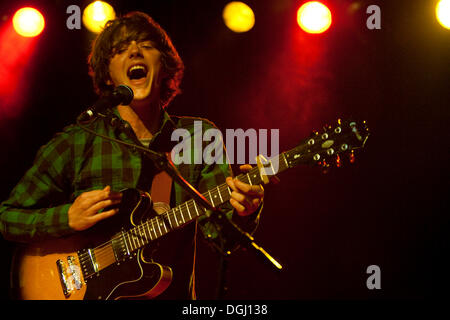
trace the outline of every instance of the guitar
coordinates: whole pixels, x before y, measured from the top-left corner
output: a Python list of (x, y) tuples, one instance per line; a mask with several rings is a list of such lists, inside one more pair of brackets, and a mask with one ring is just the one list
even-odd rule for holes
[[(143, 254), (145, 248), (156, 240), (205, 214), (205, 210), (192, 200), (187, 201), (171, 209), (159, 214), (154, 214), (150, 195), (135, 189), (125, 189), (123, 193), (118, 216), (119, 222), (110, 217), (112, 223), (104, 228), (110, 232), (81, 233), (51, 241), (43, 241), (26, 247), (14, 257), (13, 272), (19, 296), (23, 299), (43, 299), (60, 300), (148, 298), (155, 297), (163, 292), (170, 284), (173, 275), (170, 267), (157, 263)], [(369, 135), (365, 122), (359, 126), (355, 121), (339, 121), (335, 127), (327, 126), (321, 134), (316, 132), (289, 151), (280, 154), (255, 167), (250, 171), (237, 177), (241, 181), (250, 184), (259, 184), (266, 183), (278, 173), (301, 164), (328, 166), (331, 160), (335, 160), (339, 166), (341, 160), (340, 155), (363, 147)], [(219, 206), (230, 199), (231, 189), (224, 183), (209, 190), (202, 195), (214, 206)], [(277, 161), (277, 170), (274, 170), (273, 161)], [(153, 212), (152, 216), (148, 218), (148, 212)]]

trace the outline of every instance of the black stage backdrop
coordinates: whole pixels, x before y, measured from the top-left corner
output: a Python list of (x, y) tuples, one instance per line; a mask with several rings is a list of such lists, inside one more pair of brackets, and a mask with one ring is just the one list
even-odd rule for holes
[[(137, 10), (147, 12), (167, 30), (186, 65), (182, 94), (175, 99), (169, 110), (172, 114), (202, 116), (211, 119), (221, 129), (279, 129), (280, 151), (291, 149), (314, 129), (320, 130), (325, 123), (333, 123), (338, 117), (367, 120), (371, 133), (366, 148), (356, 155), (356, 162), (323, 174), (319, 168), (298, 167), (280, 175), (280, 184), (266, 186), (265, 207), (255, 236), (258, 242), (284, 264), (285, 270), (277, 275), (247, 251), (240, 251), (231, 257), (226, 275), (227, 283), (224, 299), (418, 299), (447, 295), (448, 276), (446, 258), (449, 247), (446, 235), (448, 225), (449, 143), (449, 85), (450, 32), (439, 26), (434, 16), (434, 1), (328, 1), (334, 15), (333, 27), (321, 36), (307, 36), (295, 25), (296, 10), (301, 2), (289, 0), (265, 1), (247, 1), (256, 14), (256, 26), (248, 33), (234, 34), (224, 26), (221, 16), (226, 1), (110, 1), (119, 13)], [(66, 9), (71, 0), (1, 3), (0, 14), (9, 17), (21, 4), (35, 5), (45, 13), (47, 21), (45, 32), (39, 38), (21, 95), (25, 97), (20, 114), (12, 118), (2, 114), (0, 119), (1, 171), (0, 197), (3, 201), (31, 163), (38, 149), (96, 99), (87, 70), (86, 59), (91, 38), (86, 30), (68, 30)], [(200, 241), (198, 260), (198, 294), (200, 299), (215, 299), (218, 274), (217, 254)], [(8, 300), (8, 275), (13, 246), (1, 239), (0, 297)], [(368, 30), (366, 7), (375, 3), (381, 8), (381, 30)], [(378, 265), (381, 271), (381, 289), (369, 290), (366, 285), (369, 265)]]

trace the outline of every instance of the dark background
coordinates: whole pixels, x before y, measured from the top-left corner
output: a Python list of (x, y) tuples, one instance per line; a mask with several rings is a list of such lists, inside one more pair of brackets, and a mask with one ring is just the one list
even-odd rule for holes
[[(366, 148), (357, 154), (356, 162), (323, 174), (319, 168), (298, 167), (280, 175), (281, 184), (266, 186), (265, 208), (255, 237), (262, 246), (283, 263), (285, 271), (277, 275), (248, 252), (240, 251), (232, 256), (227, 273), (227, 299), (413, 299), (448, 296), (448, 243), (449, 137), (447, 129), (449, 117), (450, 32), (438, 25), (434, 15), (435, 1), (327, 1), (335, 19), (330, 30), (319, 36), (308, 36), (296, 26), (296, 12), (302, 1), (284, 0), (247, 1), (256, 14), (256, 25), (249, 33), (235, 34), (226, 28), (221, 17), (223, 7), (229, 1), (110, 1), (120, 14), (133, 10), (145, 11), (164, 27), (187, 65), (181, 94), (168, 109), (172, 114), (201, 116), (211, 119), (221, 129), (280, 129), (280, 150), (291, 149), (313, 130), (320, 130), (325, 123), (332, 123), (338, 118), (350, 118), (367, 121), (371, 132)], [(0, 15), (9, 17), (22, 5), (36, 5), (46, 17), (46, 29), (39, 39), (21, 95), (26, 97), (21, 113), (15, 117), (0, 116), (1, 173), (0, 199), (4, 200), (31, 163), (38, 149), (96, 99), (87, 70), (86, 59), (91, 38), (84, 27), (80, 30), (68, 30), (66, 9), (73, 1), (9, 1), (0, 5)], [(198, 264), (198, 295), (200, 299), (215, 299), (218, 270), (216, 253), (202, 243), (199, 249)], [(0, 270), (0, 297), (8, 300), (8, 275), (13, 246), (2, 239), (0, 245), (2, 254)], [(372, 3), (381, 7), (381, 30), (368, 30), (366, 9)], [(370, 264), (381, 267), (381, 290), (368, 290), (366, 269)], [(359, 4), (353, 11), (348, 8), (353, 3)]]

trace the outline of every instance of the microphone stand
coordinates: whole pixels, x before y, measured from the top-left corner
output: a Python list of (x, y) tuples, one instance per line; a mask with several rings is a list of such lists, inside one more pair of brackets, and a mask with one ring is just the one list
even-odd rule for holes
[[(187, 181), (183, 178), (171, 160), (167, 158), (164, 154), (156, 152), (146, 148), (139, 148), (140, 151), (144, 151), (145, 155), (154, 162), (155, 166), (160, 170), (163, 170), (191, 196), (196, 202), (207, 210), (207, 217), (217, 222), (226, 229), (226, 231), (242, 245), (252, 251), (265, 262), (274, 267), (276, 271), (281, 271), (283, 267), (279, 262), (272, 257), (269, 253), (256, 243), (254, 238), (248, 233), (244, 231), (233, 222), (228, 219), (225, 214), (222, 214), (220, 209), (212, 206), (208, 200)], [(230, 255), (230, 252), (221, 252), (226, 257)]]

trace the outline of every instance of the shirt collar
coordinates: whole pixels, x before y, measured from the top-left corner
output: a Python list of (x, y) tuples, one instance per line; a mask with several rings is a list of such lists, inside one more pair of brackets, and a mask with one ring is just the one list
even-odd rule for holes
[[(173, 130), (177, 128), (177, 126), (170, 115), (164, 110), (162, 110), (161, 117), (161, 125), (159, 129), (153, 136), (151, 140), (148, 148), (155, 151), (164, 152), (170, 152), (177, 142), (171, 141), (171, 137)], [(123, 122), (129, 125), (129, 123), (121, 117), (116, 106), (113, 110), (113, 114)]]

